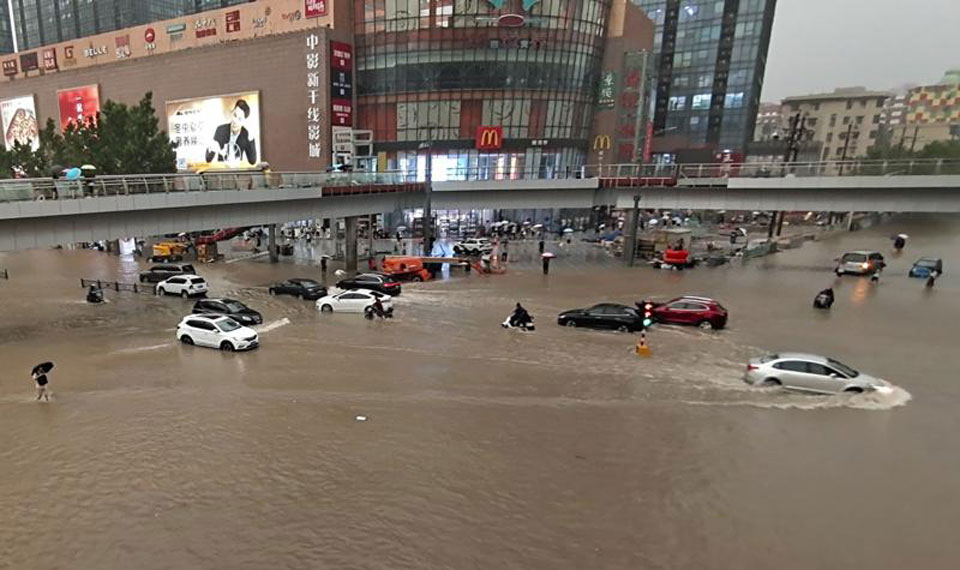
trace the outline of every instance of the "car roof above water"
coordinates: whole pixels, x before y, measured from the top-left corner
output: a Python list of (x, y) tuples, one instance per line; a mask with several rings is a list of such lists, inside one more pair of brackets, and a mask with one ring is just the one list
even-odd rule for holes
[(801, 360), (819, 363), (822, 364), (828, 364), (828, 359), (825, 357), (809, 353), (795, 352), (779, 352), (776, 356), (775, 360)]

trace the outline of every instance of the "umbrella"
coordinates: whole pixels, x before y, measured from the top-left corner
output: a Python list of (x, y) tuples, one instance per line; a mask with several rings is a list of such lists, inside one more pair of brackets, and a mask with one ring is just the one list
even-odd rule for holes
[(31, 373), (32, 375), (41, 374), (45, 374), (49, 372), (54, 368), (54, 364), (51, 362), (45, 362), (40, 364), (39, 364), (34, 367)]
[(540, 257), (549, 259), (550, 258), (554, 258), (555, 256), (555, 254), (548, 252), (547, 252), (540, 255), (542, 256)]
[(98, 169), (94, 166), (90, 164), (85, 164), (80, 167), (81, 170), (95, 170)]
[(63, 171), (65, 178), (70, 181), (79, 179), (82, 173), (82, 171), (78, 168), (71, 168)]
[(574, 233), (575, 230), (572, 228), (567, 228), (563, 230), (563, 233), (567, 234), (572, 233)]
[(902, 233), (900, 235), (899, 233), (897, 237), (899, 237), (903, 239), (908, 239), (909, 237), (909, 235)]
[(534, 229), (539, 229), (543, 227), (543, 224), (536, 224), (531, 227)]

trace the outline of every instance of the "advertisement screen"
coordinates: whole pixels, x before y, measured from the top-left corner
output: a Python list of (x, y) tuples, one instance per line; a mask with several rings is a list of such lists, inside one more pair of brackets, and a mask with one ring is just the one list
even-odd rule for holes
[(39, 129), (33, 96), (25, 96), (6, 100), (0, 102), (0, 118), (2, 125), (5, 148), (11, 151), (17, 141), (25, 145), (29, 145), (34, 152), (39, 148)]
[(232, 169), (253, 168), (261, 161), (259, 91), (167, 102), (166, 107), (169, 136), (176, 148), (178, 170), (204, 170), (213, 168)]
[(95, 119), (100, 110), (100, 101), (98, 85), (90, 85), (76, 88), (58, 91), (60, 119), (60, 126), (64, 131), (72, 123), (76, 122), (81, 124), (90, 119)]

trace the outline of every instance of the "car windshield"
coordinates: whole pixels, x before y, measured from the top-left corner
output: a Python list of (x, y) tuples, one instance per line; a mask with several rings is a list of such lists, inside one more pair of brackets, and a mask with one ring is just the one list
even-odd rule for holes
[(309, 280), (300, 280), (299, 283), (305, 288), (316, 288), (321, 286), (321, 284), (315, 281)]
[(861, 263), (866, 261), (867, 259), (866, 255), (862, 254), (848, 253), (843, 256), (842, 261), (845, 262)]
[(927, 267), (932, 268), (937, 265), (937, 260), (933, 259), (924, 258), (917, 261), (915, 265), (922, 267)]
[(220, 330), (224, 332), (230, 332), (236, 330), (242, 326), (235, 321), (231, 319), (222, 319), (215, 323)]
[(249, 309), (243, 304), (237, 301), (225, 301), (224, 303), (228, 310), (228, 311), (233, 313), (242, 312)]
[(846, 376), (850, 378), (854, 378), (859, 376), (859, 372), (848, 366), (844, 364), (832, 359), (828, 359), (827, 361), (830, 366), (836, 369), (842, 373)]

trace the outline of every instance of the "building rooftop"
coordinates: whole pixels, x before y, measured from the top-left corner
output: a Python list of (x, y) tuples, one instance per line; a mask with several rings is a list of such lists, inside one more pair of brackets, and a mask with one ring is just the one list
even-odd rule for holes
[(810, 101), (816, 101), (839, 100), (869, 98), (891, 97), (892, 93), (885, 91), (870, 91), (863, 87), (848, 87), (846, 88), (838, 88), (829, 93), (811, 94), (799, 96), (794, 96), (783, 99), (782, 103)]

